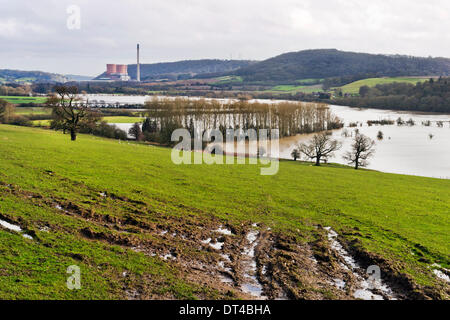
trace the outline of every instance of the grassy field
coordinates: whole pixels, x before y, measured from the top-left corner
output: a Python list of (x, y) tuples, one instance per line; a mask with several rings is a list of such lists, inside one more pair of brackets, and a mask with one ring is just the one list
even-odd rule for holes
[(416, 84), (419, 82), (423, 82), (428, 80), (428, 78), (405, 77), (396, 77), (392, 78), (371, 78), (357, 81), (341, 87), (343, 93), (358, 94), (360, 87), (365, 86), (373, 87), (379, 84), (387, 84), (397, 82)]
[(315, 92), (322, 91), (322, 86), (320, 85), (309, 85), (311, 86), (305, 85), (301, 85), (297, 86), (293, 85), (280, 85), (274, 87), (267, 91), (275, 92), (290, 93), (302, 92), (305, 93), (310, 93)]
[(216, 85), (230, 83), (241, 83), (243, 82), (243, 78), (239, 76), (226, 76), (222, 77), (216, 78), (214, 83), (212, 84), (218, 84)]
[[(117, 116), (111, 116), (109, 117), (103, 117), (103, 120), (109, 123), (123, 124), (141, 122), (146, 118), (141, 117), (137, 117)], [(38, 126), (49, 126), (51, 120), (36, 120), (32, 121), (33, 125)]]
[(19, 108), (15, 108), (15, 113), (18, 115), (22, 115), (26, 116), (33, 115), (51, 115), (51, 109), (42, 107), (23, 107)]
[(20, 96), (0, 96), (0, 99), (3, 99), (13, 104), (31, 103), (42, 104), (46, 102), (47, 98), (43, 97), (38, 97)]
[[(198, 261), (210, 263), (219, 256), (210, 248), (199, 247), (201, 236), (208, 226), (228, 225), (238, 236), (243, 227), (253, 223), (270, 227), (275, 237), (283, 235), (298, 246), (326, 242), (326, 236), (317, 226), (330, 226), (340, 234), (342, 241), (385, 260), (394, 272), (405, 275), (420, 287), (440, 288), (429, 266), (435, 263), (450, 267), (450, 224), (450, 181), (367, 171), (356, 171), (346, 167), (334, 165), (314, 167), (306, 163), (282, 161), (277, 176), (260, 176), (260, 165), (173, 165), (169, 149), (80, 135), (77, 142), (71, 142), (68, 136), (47, 130), (0, 125), (0, 219), (19, 224), (34, 240), (26, 239), (16, 233), (0, 229), (0, 297), (26, 299), (128, 299), (137, 291), (140, 298), (240, 298), (234, 289), (223, 289), (197, 269), (187, 269)], [(68, 265), (79, 265), (82, 271), (82, 290), (68, 291), (65, 286)], [(178, 261), (191, 261), (185, 265), (144, 252), (144, 248), (156, 248), (176, 255)], [(177, 233), (197, 240), (186, 245)], [(306, 284), (297, 279), (296, 287), (303, 288)], [(334, 298), (334, 293), (327, 291), (327, 297)]]
[(146, 119), (142, 117), (136, 117), (118, 116), (112, 116), (110, 117), (105, 117), (102, 119), (106, 121), (109, 123), (132, 123), (141, 122)]

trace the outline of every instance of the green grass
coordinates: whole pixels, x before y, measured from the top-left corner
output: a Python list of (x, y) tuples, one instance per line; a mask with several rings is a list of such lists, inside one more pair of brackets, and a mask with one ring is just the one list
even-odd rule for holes
[(3, 99), (13, 104), (32, 103), (38, 104), (42, 104), (46, 102), (47, 98), (43, 97), (39, 97), (19, 96), (0, 96), (0, 99)]
[(297, 86), (293, 85), (278, 85), (266, 91), (274, 92), (293, 93), (301, 92), (305, 93), (309, 93), (321, 91), (322, 91), (322, 89), (321, 85), (314, 85), (310, 86), (306, 85), (301, 85)]
[(304, 85), (311, 85), (315, 83), (317, 83), (318, 80), (321, 84), (322, 83), (324, 79), (299, 79), (301, 80), (296, 80), (297, 83)]
[(360, 87), (365, 86), (373, 87), (379, 84), (387, 84), (397, 82), (415, 84), (419, 82), (424, 82), (428, 80), (428, 78), (406, 77), (396, 77), (392, 78), (370, 78), (354, 82), (341, 87), (343, 93), (358, 94)]
[(223, 76), (225, 77), (221, 77), (214, 79), (217, 81), (212, 84), (215, 84), (237, 83), (241, 83), (243, 82), (243, 78), (239, 76)]
[(40, 127), (46, 127), (50, 126), (51, 122), (51, 120), (33, 120), (32, 123), (33, 126)]
[[(366, 250), (383, 256), (420, 284), (433, 285), (435, 280), (428, 266), (436, 261), (448, 269), (450, 252), (450, 181), (369, 171), (356, 171), (347, 167), (334, 165), (314, 167), (306, 163), (282, 161), (277, 176), (260, 176), (260, 165), (173, 165), (169, 149), (80, 135), (76, 142), (71, 142), (68, 136), (48, 130), (0, 125), (0, 181), (19, 186), (21, 190), (38, 193), (44, 197), (54, 199), (65, 199), (105, 215), (122, 215), (126, 209), (114, 203), (105, 207), (92, 200), (99, 190), (146, 203), (147, 210), (139, 215), (139, 219), (150, 222), (160, 216), (197, 217), (203, 220), (211, 215), (233, 224), (251, 221), (264, 223), (277, 231), (293, 234), (305, 241), (314, 241), (315, 225), (331, 226), (340, 233), (355, 227), (359, 227), (359, 235), (349, 236), (360, 240)], [(206, 290), (187, 281), (171, 266), (157, 257), (151, 258), (124, 248), (97, 241), (90, 241), (80, 236), (79, 230), (90, 225), (89, 221), (61, 213), (52, 207), (5, 191), (0, 185), (0, 213), (22, 224), (28, 230), (35, 230), (39, 241), (27, 240), (16, 234), (0, 230), (0, 298), (63, 298), (86, 299), (120, 298), (124, 280), (118, 275), (127, 269), (140, 279), (152, 279), (156, 293), (167, 292), (178, 298), (197, 298)], [(85, 279), (83, 291), (71, 292), (64, 288), (65, 268), (72, 264), (80, 265)], [(51, 225), (51, 232), (38, 231), (41, 225)], [(80, 253), (84, 258), (80, 261), (73, 258), (73, 253)]]
[(106, 121), (109, 123), (132, 123), (141, 122), (146, 119), (142, 117), (136, 117), (118, 116), (112, 116), (110, 117), (105, 117), (102, 119)]
[(22, 115), (26, 116), (33, 115), (51, 115), (51, 109), (46, 108), (42, 107), (22, 107), (20, 108), (15, 108), (15, 113), (18, 115)]
[[(129, 123), (144, 122), (142, 121), (146, 118), (141, 117), (137, 117), (117, 116), (112, 116), (108, 117), (103, 117), (102, 119), (107, 122), (110, 123), (126, 124)], [(32, 121), (33, 125), (39, 127), (43, 127), (50, 126), (50, 124), (51, 120), (36, 120)]]

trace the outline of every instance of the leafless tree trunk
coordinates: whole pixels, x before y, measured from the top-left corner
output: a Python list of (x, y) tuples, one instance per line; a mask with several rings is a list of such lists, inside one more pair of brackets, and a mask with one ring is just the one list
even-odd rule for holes
[(375, 142), (371, 139), (363, 134), (357, 133), (354, 138), (354, 142), (352, 145), (352, 150), (346, 153), (343, 157), (350, 164), (354, 164), (356, 171), (360, 167), (364, 167), (368, 165), (368, 158), (374, 155), (375, 149), (374, 151)]
[(341, 144), (336, 140), (332, 140), (330, 136), (325, 133), (321, 133), (314, 136), (308, 144), (303, 143), (298, 145), (298, 150), (303, 154), (309, 159), (315, 159), (315, 165), (319, 166), (322, 159), (326, 160), (333, 156), (334, 152), (341, 148)]

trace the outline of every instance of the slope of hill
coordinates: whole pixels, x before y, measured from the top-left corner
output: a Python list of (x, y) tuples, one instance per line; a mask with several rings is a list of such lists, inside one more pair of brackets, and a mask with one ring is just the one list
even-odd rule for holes
[(334, 49), (321, 49), (287, 53), (240, 69), (231, 74), (243, 77), (245, 81), (288, 81), (311, 78), (320, 79), (324, 78), (341, 77), (356, 75), (372, 75), (372, 77), (389, 76), (429, 76), (431, 75), (442, 76), (450, 75), (450, 59), (444, 58), (427, 58), (393, 55), (379, 55), (339, 51)]
[[(0, 226), (0, 263), (2, 274), (9, 275), (0, 277), (0, 296), (5, 299), (158, 299), (208, 299), (253, 298), (241, 290), (246, 284), (247, 265), (255, 264), (263, 291), (273, 299), (284, 290), (290, 299), (325, 299), (354, 298), (350, 293), (357, 288), (353, 275), (341, 267), (343, 261), (330, 243), (325, 226), (332, 227), (339, 235), (339, 240), (364, 268), (376, 264), (381, 268), (384, 280), (397, 285), (394, 289), (410, 298), (446, 298), (446, 284), (433, 274), (433, 268), (449, 268), (448, 223), (450, 181), (355, 170), (335, 165), (316, 167), (294, 161), (282, 161), (277, 176), (260, 176), (260, 165), (176, 165), (170, 160), (172, 150), (81, 135), (76, 143), (71, 143), (65, 134), (38, 129), (0, 125), (0, 220), (21, 227), (15, 231)], [(74, 264), (82, 270), (82, 290), (67, 290), (65, 270)], [(348, 283), (344, 290), (334, 286), (333, 279), (344, 277)], [(254, 255), (246, 254), (251, 246), (253, 242)]]
[[(254, 63), (253, 61), (243, 60), (227, 60), (205, 59), (203, 60), (189, 60), (165, 63), (147, 64), (141, 64), (141, 79), (146, 80), (167, 78), (172, 79), (183, 79), (190, 78), (196, 75), (213, 73), (230, 72), (238, 69), (242, 67), (246, 67)], [(136, 64), (128, 65), (128, 72), (132, 79), (136, 79)]]
[(0, 83), (24, 83), (47, 82), (68, 82), (68, 77), (58, 74), (39, 71), (27, 71), (4, 69), (0, 69)]

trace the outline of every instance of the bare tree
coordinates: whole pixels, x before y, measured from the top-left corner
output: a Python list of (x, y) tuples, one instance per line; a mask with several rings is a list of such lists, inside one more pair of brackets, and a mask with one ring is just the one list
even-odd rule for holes
[(339, 150), (341, 148), (341, 144), (336, 140), (332, 140), (330, 136), (325, 133), (321, 133), (314, 136), (308, 144), (302, 143), (298, 145), (298, 149), (300, 153), (305, 155), (308, 159), (315, 159), (315, 165), (320, 166), (321, 160), (328, 160), (328, 158), (332, 157), (335, 151)]
[(84, 118), (88, 119), (91, 112), (87, 102), (82, 102), (78, 96), (78, 88), (74, 86), (70, 87), (62, 86), (56, 86), (55, 88), (56, 95), (51, 96), (47, 101), (47, 106), (51, 108), (54, 118), (52, 127), (58, 130), (70, 131), (71, 140), (75, 141), (77, 137), (77, 133)]
[(346, 153), (343, 157), (350, 164), (354, 164), (356, 171), (360, 167), (364, 167), (368, 165), (368, 160), (375, 152), (374, 148), (375, 144), (375, 141), (364, 135), (359, 133), (357, 133), (353, 139), (352, 150)]

